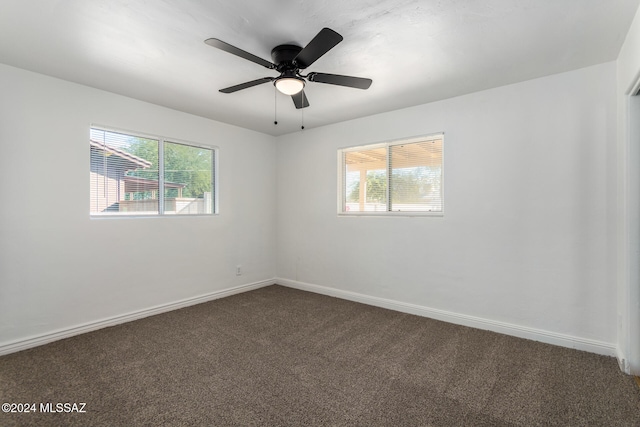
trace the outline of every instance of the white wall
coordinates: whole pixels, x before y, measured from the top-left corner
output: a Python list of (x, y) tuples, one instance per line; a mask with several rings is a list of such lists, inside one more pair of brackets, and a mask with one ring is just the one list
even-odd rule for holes
[[(400, 309), (412, 306), (449, 320), (609, 354), (616, 344), (616, 64), (609, 63), (442, 101), (275, 138), (10, 67), (0, 66), (0, 191), (5, 202), (0, 210), (0, 350), (20, 341), (247, 284), (269, 282), (276, 274), (286, 284), (322, 291), (332, 288), (342, 297), (364, 296), (366, 301), (398, 302)], [(210, 218), (90, 219), (88, 213), (88, 177), (88, 126), (93, 123), (220, 146), (220, 215)], [(337, 148), (445, 131), (445, 217), (405, 218), (337, 217)], [(244, 276), (235, 277), (235, 264), (244, 265)]]
[(640, 96), (631, 97), (632, 90), (640, 81), (640, 10), (638, 10), (627, 35), (617, 61), (618, 152), (616, 169), (617, 173), (617, 189), (618, 201), (617, 205), (618, 243), (617, 247), (618, 261), (617, 265), (618, 299), (618, 357), (625, 372), (640, 375), (640, 196), (640, 106)]
[[(418, 312), (439, 314), (445, 319), (613, 355), (616, 341), (615, 224), (616, 99), (615, 92), (616, 63), (605, 64), (428, 104), (288, 135), (278, 138), (278, 262), (277, 273), (282, 283), (393, 307), (394, 302)], [(445, 214), (443, 218), (423, 217), (408, 218), (337, 217), (337, 148), (445, 131)]]
[[(275, 275), (275, 138), (86, 87), (9, 67), (0, 65), (0, 349), (16, 342), (49, 335), (56, 332), (223, 290), (272, 279)], [(212, 217), (186, 217), (89, 219), (89, 127), (92, 123), (175, 138), (219, 147), (220, 215)], [(243, 264), (244, 275), (235, 276), (235, 264)]]

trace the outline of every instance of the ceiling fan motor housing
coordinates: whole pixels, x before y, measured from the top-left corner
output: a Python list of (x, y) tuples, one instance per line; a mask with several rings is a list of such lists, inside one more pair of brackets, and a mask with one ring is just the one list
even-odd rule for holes
[(276, 66), (277, 71), (282, 72), (289, 69), (294, 70), (297, 68), (299, 68), (294, 65), (293, 61), (302, 49), (302, 47), (296, 45), (284, 44), (275, 47), (271, 52), (271, 56), (273, 61)]

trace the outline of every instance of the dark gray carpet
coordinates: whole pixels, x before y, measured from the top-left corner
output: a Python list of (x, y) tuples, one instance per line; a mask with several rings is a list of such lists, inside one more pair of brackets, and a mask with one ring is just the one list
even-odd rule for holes
[[(0, 402), (37, 403), (38, 413), (0, 413), (0, 426), (79, 426), (198, 425), (221, 426), (344, 426), (515, 426), (555, 425), (564, 426), (640, 426), (640, 391), (632, 378), (621, 373), (615, 359), (478, 330), (278, 286), (273, 286), (78, 336), (0, 358)], [(86, 403), (86, 413), (39, 413), (39, 403)]]

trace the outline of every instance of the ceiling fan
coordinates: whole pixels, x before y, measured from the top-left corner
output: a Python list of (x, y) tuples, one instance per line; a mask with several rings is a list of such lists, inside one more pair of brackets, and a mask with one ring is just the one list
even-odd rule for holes
[(336, 85), (362, 89), (368, 89), (372, 83), (371, 79), (350, 76), (313, 72), (303, 75), (301, 71), (311, 66), (314, 62), (343, 40), (343, 36), (328, 28), (323, 28), (304, 48), (291, 44), (277, 45), (271, 52), (272, 63), (268, 61), (215, 38), (210, 38), (204, 41), (207, 44), (280, 73), (279, 77), (266, 77), (225, 88), (219, 91), (223, 93), (231, 93), (265, 83), (272, 82), (279, 91), (291, 97), (297, 109), (304, 108), (310, 105), (304, 91), (306, 81)]

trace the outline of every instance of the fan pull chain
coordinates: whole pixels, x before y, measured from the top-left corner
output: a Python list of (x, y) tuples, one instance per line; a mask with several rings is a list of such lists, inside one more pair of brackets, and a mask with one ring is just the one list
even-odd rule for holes
[(274, 125), (276, 125), (278, 124), (277, 119), (277, 90), (275, 86), (274, 87)]
[[(301, 108), (301, 130), (304, 130), (304, 108), (305, 107)], [(305, 96), (304, 92), (301, 92), (302, 96), (302, 102), (304, 106), (304, 102)]]

